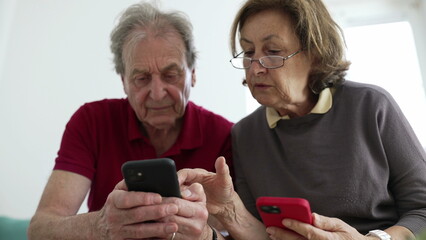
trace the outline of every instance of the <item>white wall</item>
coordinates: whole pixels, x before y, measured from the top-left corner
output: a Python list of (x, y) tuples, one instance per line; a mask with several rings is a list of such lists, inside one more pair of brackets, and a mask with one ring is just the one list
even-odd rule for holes
[[(426, 0), (351, 0), (323, 0), (326, 2), (336, 21), (343, 27), (349, 27), (383, 23), (401, 21), (408, 21), (412, 27), (415, 40), (421, 73), (423, 77), (423, 81), (426, 82), (426, 6)], [(404, 48), (404, 46), (394, 46), (400, 48)], [(426, 83), (423, 85), (426, 92)]]
[[(106, 98), (124, 97), (119, 77), (114, 73), (109, 48), (109, 34), (119, 13), (136, 0), (75, 0), (71, 1), (59, 0), (0, 0), (0, 182), (2, 187), (0, 191), (0, 214), (20, 218), (30, 218), (34, 212), (44, 186), (51, 171), (65, 125), (74, 111), (85, 102)], [(208, 1), (186, 0), (162, 0), (162, 6), (167, 9), (177, 9), (186, 12), (193, 23), (196, 43), (199, 53), (197, 72), (198, 82), (191, 94), (191, 99), (197, 103), (222, 115), (233, 121), (237, 121), (246, 115), (245, 90), (240, 84), (244, 72), (233, 69), (228, 61), (230, 57), (228, 42), (229, 29), (233, 16), (242, 0), (224, 0)], [(330, 7), (338, 19), (351, 19), (350, 11), (346, 10), (341, 0), (328, 0)], [(418, 16), (426, 16), (426, 10), (423, 3), (423, 15)], [(419, 39), (425, 39), (424, 32), (419, 35)], [(424, 55), (425, 46), (422, 50)]]
[(419, 0), (414, 4), (412, 4), (411, 14), (409, 14), (409, 20), (413, 27), (413, 34), (415, 39), (418, 55), (420, 68), (422, 73), (425, 91), (426, 91), (426, 0)]

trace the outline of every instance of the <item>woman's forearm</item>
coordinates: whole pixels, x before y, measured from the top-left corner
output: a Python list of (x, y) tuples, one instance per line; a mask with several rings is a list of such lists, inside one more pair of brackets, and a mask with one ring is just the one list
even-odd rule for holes
[(243, 203), (237, 194), (235, 194), (232, 202), (225, 207), (224, 210), (215, 215), (215, 216), (229, 233), (233, 239), (237, 240), (256, 239), (260, 240), (265, 239), (270, 239), (267, 234), (264, 225), (251, 214), (245, 207)]
[(404, 227), (400, 226), (394, 226), (384, 230), (392, 236), (392, 239), (399, 239), (410, 240), (414, 240), (415, 238), (414, 234), (408, 229)]

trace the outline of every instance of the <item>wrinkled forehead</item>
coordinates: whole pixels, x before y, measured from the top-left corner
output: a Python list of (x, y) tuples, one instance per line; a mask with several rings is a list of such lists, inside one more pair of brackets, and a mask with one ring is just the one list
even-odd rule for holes
[(251, 15), (247, 18), (245, 24), (240, 30), (239, 39), (241, 45), (248, 43), (252, 43), (256, 41), (263, 42), (281, 42), (285, 43), (290, 42), (298, 42), (299, 40), (295, 33), (294, 24), (292, 20), (290, 15), (286, 13), (279, 10), (269, 9), (268, 10), (264, 10)]
[(149, 30), (148, 31), (136, 30), (131, 33), (123, 49), (123, 61), (126, 70), (137, 62), (154, 60), (157, 59), (162, 59), (179, 62), (186, 65), (185, 55), (186, 51), (182, 37), (175, 31), (162, 32)]

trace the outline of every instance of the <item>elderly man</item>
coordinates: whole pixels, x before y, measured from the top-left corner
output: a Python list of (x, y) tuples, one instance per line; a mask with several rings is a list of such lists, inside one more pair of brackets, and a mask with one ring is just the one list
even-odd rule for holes
[[(125, 161), (168, 157), (175, 160), (177, 169), (188, 168), (202, 168), (213, 172), (215, 159), (220, 156), (225, 156), (227, 160), (231, 159), (230, 130), (233, 124), (222, 117), (204, 109), (189, 101), (190, 88), (196, 84), (195, 65), (196, 56), (193, 41), (191, 24), (183, 14), (178, 12), (164, 13), (146, 2), (130, 6), (123, 14), (111, 35), (111, 49), (113, 53), (116, 72), (120, 75), (127, 99), (110, 99), (84, 104), (72, 117), (66, 127), (54, 169), (45, 189), (38, 208), (30, 224), (29, 235), (30, 239), (128, 239), (145, 238), (190, 239), (212, 239), (214, 232), (207, 224), (206, 196), (200, 184), (194, 184), (182, 193), (183, 198), (162, 198), (159, 194), (143, 192), (128, 192), (122, 183), (114, 187), (122, 180), (121, 166)], [(89, 213), (75, 215), (88, 192)]]

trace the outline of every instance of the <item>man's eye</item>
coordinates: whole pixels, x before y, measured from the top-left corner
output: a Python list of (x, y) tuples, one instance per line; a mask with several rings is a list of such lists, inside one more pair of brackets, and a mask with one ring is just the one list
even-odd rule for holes
[(170, 83), (176, 82), (180, 77), (180, 72), (178, 71), (172, 70), (174, 71), (168, 71), (162, 74), (162, 77), (163, 81)]
[(149, 76), (138, 76), (134, 78), (134, 84), (138, 87), (144, 86), (145, 85), (149, 82), (150, 78)]
[(164, 80), (168, 82), (174, 82), (178, 79), (179, 75), (177, 74), (167, 74), (163, 76)]
[(139, 77), (134, 80), (137, 82), (143, 82), (149, 80), (149, 78), (147, 77)]

